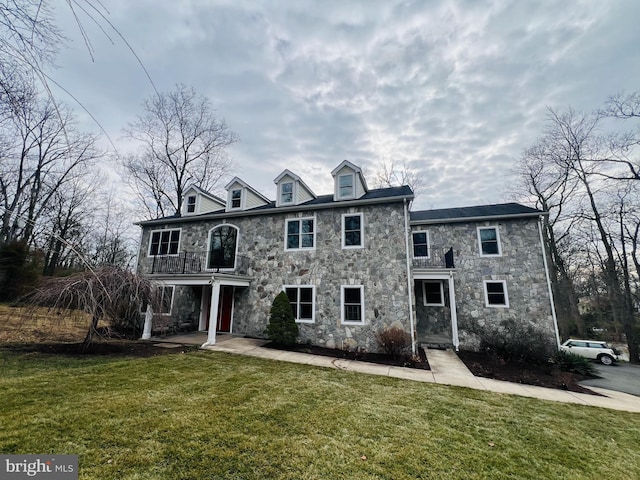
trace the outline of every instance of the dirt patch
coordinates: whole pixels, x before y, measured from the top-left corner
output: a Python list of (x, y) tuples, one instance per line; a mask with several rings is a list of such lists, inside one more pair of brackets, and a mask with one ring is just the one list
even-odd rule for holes
[(430, 368), (424, 350), (419, 348), (418, 353), (415, 357), (407, 356), (396, 358), (387, 354), (326, 348), (322, 347), (304, 344), (297, 344), (289, 346), (285, 346), (271, 342), (264, 345), (264, 347), (310, 354), (337, 358), (341, 358), (379, 364), (429, 370)]
[(475, 376), (489, 378), (523, 384), (532, 385), (594, 395), (600, 395), (587, 388), (580, 386), (578, 382), (591, 378), (573, 373), (561, 371), (552, 365), (510, 364), (482, 353), (467, 351), (459, 351), (458, 356)]

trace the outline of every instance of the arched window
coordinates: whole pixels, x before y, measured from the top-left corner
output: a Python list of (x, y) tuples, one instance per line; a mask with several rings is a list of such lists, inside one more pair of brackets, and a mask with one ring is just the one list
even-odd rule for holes
[(231, 225), (221, 225), (211, 230), (209, 238), (209, 244), (208, 261), (207, 265), (209, 269), (213, 269), (226, 268), (233, 269), (235, 265), (238, 229)]

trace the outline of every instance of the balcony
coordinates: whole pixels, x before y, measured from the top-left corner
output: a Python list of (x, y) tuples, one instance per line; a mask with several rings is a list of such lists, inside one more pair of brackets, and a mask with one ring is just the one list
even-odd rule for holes
[(208, 254), (205, 252), (182, 252), (176, 255), (161, 255), (153, 256), (151, 262), (151, 274), (184, 274), (213, 273), (226, 272), (238, 274), (246, 274), (248, 267), (248, 258), (241, 256), (236, 256), (229, 258), (211, 258), (208, 263)]
[(437, 268), (450, 269), (455, 268), (454, 255), (454, 251), (452, 247), (433, 247), (429, 249), (429, 257), (413, 257), (413, 268)]

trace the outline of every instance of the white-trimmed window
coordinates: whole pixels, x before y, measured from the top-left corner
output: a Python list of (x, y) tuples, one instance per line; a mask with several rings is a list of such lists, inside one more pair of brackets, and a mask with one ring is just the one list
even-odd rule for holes
[(355, 214), (342, 214), (342, 248), (363, 248), (364, 244), (363, 231), (363, 213), (357, 213)]
[(422, 282), (423, 288), (423, 300), (424, 306), (444, 306), (444, 295), (443, 282), (438, 280), (427, 280)]
[(187, 197), (187, 201), (186, 210), (189, 213), (194, 213), (196, 210), (196, 197), (197, 196), (193, 195)]
[(311, 217), (307, 218), (291, 219), (286, 220), (285, 243), (285, 250), (310, 250), (315, 248), (315, 218)]
[(296, 322), (301, 323), (314, 323), (315, 319), (315, 286), (284, 286), (284, 290), (286, 293), (293, 311)]
[(413, 254), (414, 258), (429, 258), (429, 235), (427, 231), (415, 231), (412, 233), (413, 249)]
[(172, 306), (174, 294), (174, 286), (163, 286), (158, 286), (158, 291), (157, 289), (159, 307), (160, 311), (156, 313), (164, 315), (171, 315)]
[(509, 307), (509, 303), (507, 290), (506, 281), (502, 280), (484, 280), (485, 305), (488, 307)]
[(354, 186), (355, 176), (353, 173), (338, 175), (338, 198), (350, 198), (354, 196)]
[(178, 253), (180, 237), (180, 229), (175, 229), (173, 230), (159, 230), (151, 232), (151, 239), (149, 249), (149, 256), (164, 255), (177, 255)]
[(360, 285), (341, 285), (341, 324), (364, 325), (364, 287)]
[(480, 256), (502, 256), (499, 232), (498, 226), (492, 226), (490, 227), (478, 227), (477, 231), (478, 237)]
[(232, 225), (226, 224), (214, 227), (209, 234), (209, 241), (207, 265), (207, 269), (231, 269), (235, 268), (238, 240), (238, 228)]
[(280, 185), (280, 204), (284, 205), (287, 204), (292, 204), (294, 199), (294, 182), (285, 182)]
[(241, 208), (242, 204), (242, 190), (240, 189), (235, 189), (231, 191), (231, 208), (233, 209), (237, 209)]

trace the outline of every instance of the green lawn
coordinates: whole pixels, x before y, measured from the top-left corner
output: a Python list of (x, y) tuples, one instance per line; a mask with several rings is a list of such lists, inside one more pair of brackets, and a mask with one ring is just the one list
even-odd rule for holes
[(640, 415), (400, 380), (204, 351), (169, 354), (150, 358), (70, 357), (16, 352), (0, 347), (0, 453), (34, 453), (79, 454), (80, 478), (113, 479), (343, 479), (532, 478), (619, 479), (640, 478)]

